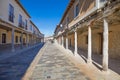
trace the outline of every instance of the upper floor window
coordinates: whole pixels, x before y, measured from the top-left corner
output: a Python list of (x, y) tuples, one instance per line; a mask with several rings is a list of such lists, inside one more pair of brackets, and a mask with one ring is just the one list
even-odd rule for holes
[(67, 26), (69, 23), (69, 17), (67, 17), (66, 22)]
[(75, 17), (77, 17), (79, 13), (79, 2), (75, 7)]
[(9, 21), (14, 22), (14, 8), (10, 3), (9, 6)]
[(32, 25), (30, 25), (30, 29), (32, 32)]
[(19, 25), (18, 23), (19, 27), (23, 27), (22, 22), (22, 15), (19, 14)]

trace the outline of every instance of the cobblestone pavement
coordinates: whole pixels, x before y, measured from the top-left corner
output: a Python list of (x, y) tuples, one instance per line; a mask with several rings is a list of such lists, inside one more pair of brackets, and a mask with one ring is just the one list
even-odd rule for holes
[(41, 48), (43, 44), (42, 44), (38, 46), (29, 50), (22, 52), (18, 54), (12, 56), (3, 60), (0, 60), (0, 80), (21, 80), (22, 77), (26, 71), (32, 61), (38, 52)]
[(47, 47), (44, 52), (35, 68), (32, 74), (32, 75), (29, 80), (91, 80), (83, 74), (80, 69), (75, 66), (62, 51), (59, 51), (61, 50), (57, 47), (56, 46), (55, 44), (47, 43)]

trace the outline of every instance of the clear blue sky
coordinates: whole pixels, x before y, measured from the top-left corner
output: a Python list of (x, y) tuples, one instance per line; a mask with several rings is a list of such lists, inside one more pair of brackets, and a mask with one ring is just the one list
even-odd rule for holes
[(20, 0), (20, 1), (25, 8), (32, 18), (32, 21), (37, 25), (41, 32), (45, 34), (45, 36), (48, 36), (53, 35), (56, 25), (59, 24), (60, 21), (67, 6), (69, 2), (69, 0)]

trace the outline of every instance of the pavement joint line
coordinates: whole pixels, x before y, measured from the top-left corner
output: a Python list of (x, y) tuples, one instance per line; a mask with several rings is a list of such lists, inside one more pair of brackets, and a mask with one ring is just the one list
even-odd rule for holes
[(37, 64), (42, 56), (44, 52), (47, 47), (47, 42), (40, 50), (36, 56), (35, 57), (35, 58), (30, 65), (25, 74), (22, 78), (21, 80), (29, 80), (32, 75), (33, 72)]

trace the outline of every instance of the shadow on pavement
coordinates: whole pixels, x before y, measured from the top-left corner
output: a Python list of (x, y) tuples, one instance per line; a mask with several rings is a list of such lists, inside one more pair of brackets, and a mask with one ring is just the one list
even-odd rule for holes
[(22, 52), (19, 54), (17, 54), (6, 59), (0, 61), (0, 80), (21, 80), (21, 79), (24, 75), (26, 71), (35, 57), (38, 53), (41, 48), (43, 47), (44, 43), (42, 43), (38, 46), (33, 48), (26, 51)]
[[(109, 69), (110, 69), (120, 75), (120, 59), (114, 59), (109, 57)], [(97, 54), (93, 53), (92, 56), (92, 58), (93, 62), (92, 62), (98, 69), (102, 71), (102, 67), (99, 65), (102, 65), (102, 55)], [(78, 54), (82, 57), (85, 62), (87, 63), (87, 51), (79, 48), (78, 50)], [(74, 49), (72, 48), (68, 48), (73, 52), (74, 52)]]
[[(120, 60), (115, 59), (111, 58), (109, 58), (109, 69), (110, 69), (115, 72), (119, 74), (120, 76)], [(92, 56), (92, 58), (93, 62), (92, 62), (98, 69), (102, 71), (102, 67), (98, 65), (102, 65), (102, 55), (97, 54), (93, 53)], [(78, 52), (81, 57), (82, 54), (83, 61), (84, 59), (86, 63), (87, 59), (87, 51), (81, 49), (80, 48)]]

